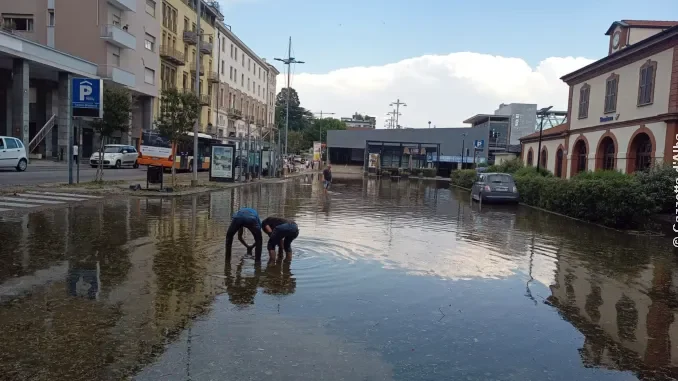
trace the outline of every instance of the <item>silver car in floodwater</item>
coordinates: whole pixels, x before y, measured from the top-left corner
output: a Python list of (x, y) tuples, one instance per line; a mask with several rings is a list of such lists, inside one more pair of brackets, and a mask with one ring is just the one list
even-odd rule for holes
[(471, 196), (473, 200), (485, 202), (494, 202), (519, 203), (519, 194), (512, 175), (504, 173), (478, 173), (476, 180), (473, 185), (471, 191)]

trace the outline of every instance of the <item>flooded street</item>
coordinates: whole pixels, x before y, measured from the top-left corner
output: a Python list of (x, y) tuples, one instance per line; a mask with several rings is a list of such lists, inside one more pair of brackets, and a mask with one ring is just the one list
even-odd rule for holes
[[(309, 175), (277, 184), (257, 185), (170, 200), (113, 197), (103, 202), (37, 212), (0, 220), (0, 379), (5, 380), (509, 380), (668, 380), (678, 377), (678, 270), (670, 239), (626, 235), (523, 207), (469, 205), (469, 194), (442, 183), (337, 178), (329, 196), (322, 195), (322, 183)], [(241, 206), (255, 207), (263, 218), (275, 214), (295, 219), (300, 228), (292, 264), (257, 264), (236, 241), (231, 263), (224, 263), (224, 239), (231, 214)]]

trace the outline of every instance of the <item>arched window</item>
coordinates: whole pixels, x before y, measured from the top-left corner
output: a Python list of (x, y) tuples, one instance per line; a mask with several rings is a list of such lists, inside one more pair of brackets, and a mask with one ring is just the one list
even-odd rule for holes
[(611, 137), (606, 137), (601, 141), (600, 154), (602, 162), (601, 168), (604, 170), (615, 170), (615, 144)]
[(547, 165), (548, 153), (546, 149), (547, 148), (543, 148), (541, 152), (540, 159), (540, 167), (546, 169)]
[(647, 134), (642, 133), (637, 135), (634, 141), (636, 158), (635, 159), (635, 167), (636, 171), (648, 169), (651, 166), (653, 149), (651, 141)]
[(532, 166), (533, 164), (533, 151), (531, 150), (529, 150), (527, 156), (527, 164), (528, 166)]
[(580, 140), (574, 145), (573, 156), (573, 171), (572, 175), (582, 172), (587, 170), (587, 155), (586, 144), (584, 140)]
[(555, 170), (557, 178), (558, 177), (562, 177), (563, 154), (563, 149), (558, 149), (556, 155), (556, 166)]

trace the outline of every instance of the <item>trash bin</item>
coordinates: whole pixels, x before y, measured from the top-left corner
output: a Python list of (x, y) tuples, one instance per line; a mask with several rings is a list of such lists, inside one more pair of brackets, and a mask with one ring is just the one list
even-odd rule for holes
[(149, 185), (150, 184), (160, 184), (161, 190), (163, 186), (163, 180), (164, 170), (162, 166), (147, 166), (147, 190)]

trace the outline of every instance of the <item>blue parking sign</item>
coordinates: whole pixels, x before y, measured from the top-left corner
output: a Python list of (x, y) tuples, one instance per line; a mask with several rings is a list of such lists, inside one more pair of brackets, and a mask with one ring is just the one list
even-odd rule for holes
[(72, 78), (72, 101), (73, 117), (91, 117), (98, 118), (102, 117), (103, 111), (102, 103), (103, 93), (103, 89), (102, 80), (98, 79), (80, 78)]
[(474, 143), (474, 149), (477, 150), (483, 150), (484, 148), (484, 140), (475, 140)]

